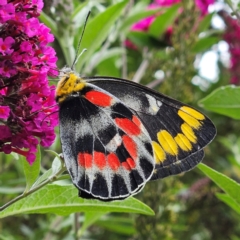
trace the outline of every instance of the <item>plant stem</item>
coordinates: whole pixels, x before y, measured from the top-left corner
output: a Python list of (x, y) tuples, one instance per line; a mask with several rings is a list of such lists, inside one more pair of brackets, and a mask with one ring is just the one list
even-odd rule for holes
[(143, 49), (143, 60), (142, 62), (135, 73), (135, 74), (132, 79), (133, 82), (140, 83), (141, 80), (146, 71), (147, 68), (149, 64), (149, 58), (151, 57), (151, 53), (149, 52), (147, 47)]
[(44, 181), (40, 184), (34, 188), (30, 190), (27, 192), (25, 192), (13, 199), (1, 207), (0, 206), (0, 211), (4, 211), (3, 210), (19, 200), (24, 198), (38, 190), (46, 185), (51, 182), (58, 180), (58, 177), (67, 169), (64, 167), (62, 167), (57, 173), (48, 179)]

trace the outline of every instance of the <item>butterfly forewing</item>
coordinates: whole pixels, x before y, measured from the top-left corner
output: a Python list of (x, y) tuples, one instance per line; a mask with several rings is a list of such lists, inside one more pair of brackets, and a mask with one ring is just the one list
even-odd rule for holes
[(142, 187), (151, 177), (155, 168), (154, 157), (151, 141), (151, 137), (138, 116), (121, 101), (116, 97), (102, 89), (89, 83), (85, 83), (81, 90), (68, 94), (66, 98), (60, 105), (60, 134), (65, 162), (73, 182), (80, 191), (80, 196), (87, 198), (97, 198), (103, 200), (123, 199), (138, 192)]
[(212, 141), (216, 133), (216, 130), (212, 122), (204, 115), (193, 108), (145, 87), (127, 80), (114, 78), (98, 77), (86, 78), (86, 81), (91, 83), (109, 92), (120, 99), (126, 106), (132, 110), (135, 115), (139, 118), (145, 127), (149, 134), (151, 139), (154, 152), (155, 164), (155, 170), (150, 180), (153, 180), (180, 173), (191, 169), (201, 161), (204, 155), (203, 148)]

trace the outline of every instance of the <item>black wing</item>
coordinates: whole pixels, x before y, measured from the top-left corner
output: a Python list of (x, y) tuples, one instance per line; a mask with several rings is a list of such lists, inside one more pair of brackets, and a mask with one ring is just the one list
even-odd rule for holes
[(79, 92), (73, 93), (66, 98), (60, 105), (60, 135), (65, 163), (73, 182), (80, 191), (80, 196), (86, 198), (95, 198), (105, 200), (123, 199), (140, 191), (144, 185), (152, 176), (154, 169), (154, 165), (153, 153), (150, 136), (144, 126), (133, 112), (129, 109), (118, 99), (102, 89), (87, 83), (85, 88)]
[(209, 118), (197, 110), (187, 105), (141, 85), (130, 81), (116, 78), (102, 77), (91, 77), (89, 78), (83, 78), (88, 82), (97, 86), (109, 92), (118, 98), (139, 117), (147, 130), (151, 138), (154, 151), (155, 165), (155, 170), (151, 180), (157, 179), (187, 171), (193, 168), (203, 159), (204, 155), (203, 148), (212, 141), (216, 134), (216, 128)]

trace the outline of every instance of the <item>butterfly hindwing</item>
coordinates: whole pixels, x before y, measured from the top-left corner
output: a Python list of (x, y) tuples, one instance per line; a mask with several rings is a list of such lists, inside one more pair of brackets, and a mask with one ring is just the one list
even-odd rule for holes
[(154, 173), (150, 179), (153, 180), (176, 174), (190, 170), (200, 162), (204, 155), (203, 148), (212, 141), (216, 133), (216, 130), (212, 122), (204, 115), (193, 108), (145, 87), (139, 84), (126, 80), (114, 78), (100, 77), (96, 77), (92, 78), (86, 78), (86, 81), (95, 85), (109, 92), (121, 100), (126, 106), (132, 110), (141, 121), (150, 135), (154, 152), (155, 164), (155, 168)]
[(151, 138), (138, 116), (116, 97), (102, 89), (87, 82), (80, 91), (69, 94), (60, 105), (60, 134), (65, 162), (73, 182), (80, 191), (80, 196), (87, 198), (97, 198), (103, 200), (107, 200), (122, 199), (138, 192), (151, 177), (153, 173), (155, 165), (153, 155), (153, 151), (151, 143)]

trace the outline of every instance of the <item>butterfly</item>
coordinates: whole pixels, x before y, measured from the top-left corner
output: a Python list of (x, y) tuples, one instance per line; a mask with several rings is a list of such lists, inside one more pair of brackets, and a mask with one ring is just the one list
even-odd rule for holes
[(203, 148), (212, 141), (216, 134), (216, 128), (209, 118), (197, 110), (187, 105), (146, 87), (128, 80), (110, 77), (81, 77), (70, 68), (64, 68), (56, 89), (56, 100), (59, 105), (60, 136), (65, 164), (74, 184), (79, 190), (79, 197), (107, 201), (123, 199), (138, 193), (147, 182), (188, 171), (195, 167), (204, 157)]

